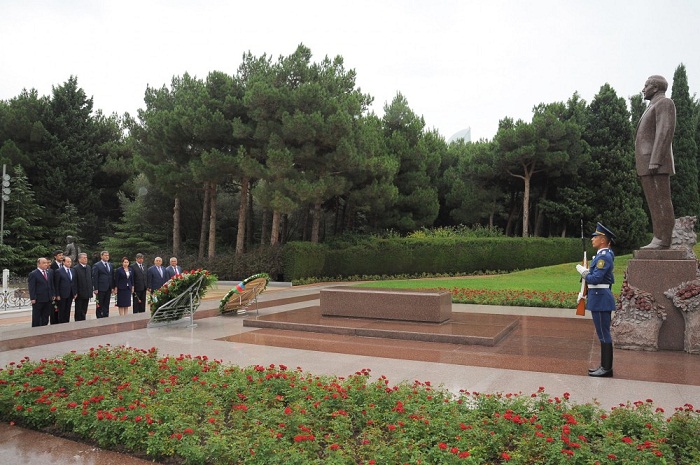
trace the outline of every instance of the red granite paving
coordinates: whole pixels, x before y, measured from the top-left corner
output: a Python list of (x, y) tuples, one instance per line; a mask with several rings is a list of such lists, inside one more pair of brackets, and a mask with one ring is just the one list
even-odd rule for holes
[[(458, 344), (357, 336), (316, 332), (275, 329), (261, 329), (223, 338), (227, 341), (325, 352), (350, 354), (400, 359), (540, 372), (580, 375), (586, 372), (587, 368), (599, 365), (599, 344), (595, 336), (592, 321), (585, 319), (516, 316), (519, 325), (494, 346)], [(693, 385), (700, 385), (700, 357), (678, 351), (647, 352), (624, 350), (615, 350), (615, 379), (623, 379)], [(324, 320), (315, 307), (276, 314), (276, 320), (298, 321), (319, 324)], [(496, 315), (484, 314), (470, 314), (470, 319), (475, 323), (481, 320), (485, 322), (492, 321)], [(406, 323), (381, 322), (385, 329), (395, 325), (398, 330), (404, 330)]]

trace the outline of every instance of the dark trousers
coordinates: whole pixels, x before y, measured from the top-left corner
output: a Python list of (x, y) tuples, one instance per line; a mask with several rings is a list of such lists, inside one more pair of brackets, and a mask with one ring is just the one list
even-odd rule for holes
[(112, 294), (111, 291), (98, 291), (96, 299), (96, 317), (100, 318), (109, 317), (109, 307)]
[(89, 298), (85, 298), (77, 297), (75, 301), (74, 321), (85, 321), (89, 302)]
[(59, 324), (59, 309), (60, 301), (58, 301), (54, 300), (51, 304), (52, 307), (50, 313), (50, 324), (52, 325)]
[(58, 312), (57, 319), (57, 323), (66, 323), (70, 321), (70, 313), (74, 296), (72, 295), (66, 298), (62, 298), (57, 302)]
[(591, 313), (597, 335), (601, 343), (612, 343), (612, 339), (610, 330), (611, 324), (611, 311), (592, 311)]
[(135, 291), (133, 301), (133, 313), (141, 313), (145, 312), (146, 300), (146, 291), (145, 289), (141, 291)]
[(32, 305), (32, 327), (44, 326), (49, 324), (50, 316), (54, 309), (51, 302), (37, 302)]

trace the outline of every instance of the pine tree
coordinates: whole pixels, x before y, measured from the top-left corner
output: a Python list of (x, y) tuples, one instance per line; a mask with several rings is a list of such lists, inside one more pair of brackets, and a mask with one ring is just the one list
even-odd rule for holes
[(11, 192), (9, 201), (5, 205), (4, 240), (0, 255), (0, 269), (5, 268), (9, 269), (12, 273), (25, 274), (35, 267), (37, 258), (48, 256), (50, 252), (49, 243), (47, 239), (46, 219), (44, 209), (36, 203), (34, 193), (25, 173), (21, 166), (15, 166), (12, 172), (10, 183)]
[(609, 84), (605, 84), (591, 102), (586, 127), (583, 136), (591, 150), (591, 165), (588, 170), (587, 178), (594, 194), (590, 204), (597, 215), (590, 222), (601, 221), (617, 233), (618, 245), (621, 249), (631, 250), (645, 241), (649, 221), (642, 205), (642, 195), (641, 188), (634, 169), (634, 153), (632, 137), (633, 128), (624, 98), (618, 97), (615, 91)]
[(426, 139), (424, 118), (415, 114), (410, 108), (407, 99), (399, 92), (390, 104), (384, 106), (385, 113), (383, 119), (385, 136), (388, 150), (398, 156), (401, 165), (394, 181), (399, 191), (396, 204), (384, 220), (384, 226), (405, 231), (409, 231), (426, 226), (431, 226), (439, 213), (438, 189), (432, 183), (430, 173), (433, 167), (440, 165), (440, 156), (429, 149)]
[(676, 175), (671, 177), (671, 189), (675, 217), (690, 216), (698, 216), (700, 212), (700, 197), (698, 189), (698, 148), (694, 139), (695, 133), (693, 103), (689, 91), (686, 69), (682, 63), (677, 68), (674, 74), (671, 98), (674, 102), (676, 107), (676, 127), (673, 142), (673, 152), (676, 171)]

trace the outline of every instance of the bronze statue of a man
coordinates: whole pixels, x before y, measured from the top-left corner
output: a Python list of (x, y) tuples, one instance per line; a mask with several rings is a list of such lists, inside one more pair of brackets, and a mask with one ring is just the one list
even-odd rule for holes
[(641, 249), (669, 249), (675, 221), (670, 188), (670, 176), (675, 174), (675, 169), (672, 148), (672, 143), (676, 122), (676, 109), (673, 101), (665, 95), (669, 83), (661, 76), (655, 75), (649, 77), (642, 92), (645, 100), (649, 100), (649, 104), (639, 121), (635, 141), (635, 150), (636, 168), (651, 215), (652, 227), (654, 237), (651, 243)]
[(71, 257), (72, 263), (76, 263), (77, 257), (79, 255), (80, 251), (79, 247), (74, 243), (74, 237), (70, 235), (66, 236), (67, 245), (64, 254), (65, 257)]

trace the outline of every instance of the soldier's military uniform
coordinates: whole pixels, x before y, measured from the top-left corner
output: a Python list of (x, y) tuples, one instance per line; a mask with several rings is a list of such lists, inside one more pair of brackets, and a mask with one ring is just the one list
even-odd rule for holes
[[(616, 304), (611, 288), (614, 281), (613, 271), (614, 267), (614, 253), (609, 247), (599, 248), (591, 262), (589, 270), (579, 270), (586, 282), (588, 288), (586, 308), (590, 311), (601, 346), (601, 366), (596, 369), (589, 370), (589, 376), (608, 377), (612, 376), (612, 367), (613, 351), (612, 338), (610, 330), (611, 324), (611, 312), (615, 310)], [(606, 227), (598, 221), (596, 229), (592, 236), (605, 236), (611, 245), (614, 241), (615, 235)]]

